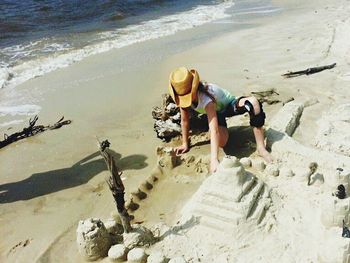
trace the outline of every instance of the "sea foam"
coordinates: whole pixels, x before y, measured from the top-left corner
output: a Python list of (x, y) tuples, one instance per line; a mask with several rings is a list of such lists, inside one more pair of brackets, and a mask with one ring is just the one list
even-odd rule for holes
[[(0, 88), (9, 87), (13, 87), (35, 77), (43, 75), (54, 70), (68, 66), (89, 56), (108, 51), (112, 49), (124, 47), (133, 44), (174, 34), (179, 31), (188, 29), (208, 23), (212, 21), (228, 17), (230, 15), (224, 12), (235, 4), (229, 0), (216, 5), (210, 5), (208, 6), (202, 5), (188, 11), (174, 14), (132, 25), (126, 27), (104, 32), (94, 35), (91, 42), (96, 44), (88, 45), (82, 48), (73, 48), (67, 43), (46, 43), (47, 39), (39, 40), (28, 44), (34, 47), (28, 51), (28, 47), (18, 45), (1, 50), (4, 53), (9, 57), (24, 56), (31, 59), (26, 59), (18, 65), (0, 65)], [(35, 50), (38, 50), (37, 46), (43, 42), (45, 43), (38, 53), (46, 55), (39, 58), (35, 58)]]
[(0, 107), (0, 116), (2, 117), (8, 115), (14, 116), (19, 115), (23, 115), (27, 116), (31, 115), (35, 115), (39, 113), (41, 109), (41, 107), (37, 105), (33, 105), (27, 104), (28, 105), (9, 106), (4, 106)]

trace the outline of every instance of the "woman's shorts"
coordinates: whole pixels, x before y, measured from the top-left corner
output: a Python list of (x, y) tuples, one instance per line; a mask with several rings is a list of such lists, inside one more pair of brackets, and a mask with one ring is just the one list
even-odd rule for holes
[[(237, 109), (237, 104), (238, 102), (242, 97), (235, 99), (227, 105), (227, 107), (223, 110), (219, 112), (217, 112), (218, 125), (227, 128), (227, 125), (226, 118), (238, 115), (244, 114), (246, 112), (239, 112)], [(207, 128), (209, 129), (209, 125)], [(206, 117), (207, 119), (207, 116)]]

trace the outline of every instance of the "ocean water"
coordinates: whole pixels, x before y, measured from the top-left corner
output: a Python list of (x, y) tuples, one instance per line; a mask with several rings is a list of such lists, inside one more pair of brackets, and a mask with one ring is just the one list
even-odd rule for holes
[[(79, 0), (0, 0), (0, 92), (4, 92), (32, 78), (40, 76), (56, 69), (68, 66), (89, 56), (110, 50), (114, 48), (119, 48), (136, 43), (174, 34), (179, 31), (185, 30), (215, 21), (222, 21), (231, 22), (241, 16), (247, 16), (251, 14), (262, 14), (279, 11), (279, 9), (270, 4), (267, 0), (191, 0), (97, 0), (93, 1)], [(28, 113), (32, 113), (32, 107), (27, 105), (18, 111), (17, 105), (11, 105), (15, 111), (23, 114), (23, 109), (28, 108)], [(0, 116), (12, 113), (10, 108), (0, 108)], [(246, 8), (235, 9), (237, 3)]]

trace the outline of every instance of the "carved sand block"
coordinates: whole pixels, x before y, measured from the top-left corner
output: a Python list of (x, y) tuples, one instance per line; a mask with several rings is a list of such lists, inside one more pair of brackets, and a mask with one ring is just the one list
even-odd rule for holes
[(145, 191), (149, 191), (153, 189), (153, 184), (151, 183), (147, 180), (146, 180), (141, 184), (140, 189), (142, 189), (142, 191), (147, 192)]
[(220, 164), (218, 168), (219, 174), (218, 172), (218, 176), (222, 176), (227, 175), (232, 176), (232, 182), (234, 186), (239, 185), (237, 186), (242, 186), (245, 179), (244, 177), (245, 173), (245, 171), (241, 164), (236, 157), (232, 156), (225, 156)]
[(336, 105), (322, 115), (317, 122), (318, 126), (317, 133), (315, 139), (314, 145), (319, 148), (332, 152), (335, 152), (342, 155), (350, 156), (350, 136), (349, 132), (345, 132), (350, 130), (350, 103), (345, 104)]
[(147, 263), (166, 263), (167, 261), (166, 257), (164, 256), (162, 252), (157, 251), (152, 253), (148, 256), (147, 261)]
[(102, 221), (96, 218), (91, 218), (79, 221), (77, 232), (77, 243), (79, 252), (85, 259), (90, 261), (99, 259), (99, 258), (107, 256), (108, 251), (111, 245), (111, 241), (110, 236)]
[(156, 182), (162, 177), (164, 173), (163, 174), (163, 170), (160, 166), (158, 162), (157, 163), (157, 164), (152, 170), (148, 179), (151, 181)]
[(131, 193), (132, 198), (136, 199), (134, 200), (138, 200), (140, 201), (147, 198), (147, 194), (139, 188), (137, 190)]
[(118, 244), (111, 247), (108, 252), (108, 256), (110, 260), (110, 261), (115, 262), (122, 262), (126, 261), (127, 257), (127, 255), (128, 249), (122, 244)]
[(182, 210), (182, 214), (186, 218), (191, 216), (200, 217), (200, 226), (206, 228), (206, 232), (213, 231), (217, 234), (237, 231), (237, 225), (248, 220), (251, 220), (258, 224), (262, 222), (271, 204), (268, 187), (263, 182), (253, 175), (246, 173), (243, 167), (236, 157), (226, 156), (220, 164), (217, 171), (203, 182), (201, 186)]
[[(118, 220), (113, 219), (115, 218), (110, 218), (106, 220), (103, 220), (103, 223), (108, 233), (113, 234), (122, 234), (124, 231), (122, 224), (121, 225), (120, 219)], [(118, 216), (119, 218), (119, 215)]]
[(147, 257), (147, 256), (144, 249), (142, 248), (133, 248), (128, 252), (127, 257), (129, 263), (146, 263)]
[(161, 168), (170, 169), (172, 169), (177, 166), (178, 162), (178, 157), (177, 157), (173, 148), (169, 147), (158, 147), (157, 150), (158, 159), (158, 163)]
[(252, 161), (252, 165), (253, 169), (254, 169), (260, 172), (265, 171), (263, 170), (267, 167), (266, 166), (265, 162), (261, 159), (253, 159)]
[(244, 157), (240, 159), (240, 163), (242, 164), (244, 168), (248, 168), (252, 166), (252, 162), (250, 158), (248, 157)]
[(294, 132), (295, 130), (298, 125), (299, 120), (302, 114), (304, 107), (305, 106), (301, 103), (297, 103), (299, 102), (292, 101), (284, 105), (281, 109), (277, 114), (278, 116), (275, 117), (270, 123), (270, 128), (274, 129), (277, 131), (288, 134), (290, 137)]
[(345, 194), (346, 194), (344, 199), (340, 199), (336, 196), (333, 196), (324, 201), (323, 204), (321, 218), (323, 224), (327, 227), (337, 226), (340, 227), (343, 225), (343, 219), (346, 225), (350, 225), (350, 206), (349, 189), (349, 185), (350, 173), (342, 169), (338, 169), (332, 176), (330, 174), (330, 180), (327, 181), (335, 193), (339, 185), (343, 185), (345, 189)]
[(327, 227), (332, 227), (336, 226), (338, 227), (342, 227), (343, 223), (343, 219), (346, 225), (350, 225), (350, 198), (340, 199), (336, 197), (330, 197), (323, 201), (322, 209), (321, 218), (322, 223)]
[(266, 167), (264, 171), (265, 175), (269, 176), (273, 176), (275, 177), (279, 176), (279, 171), (280, 173), (279, 166), (276, 164), (273, 163), (271, 164), (266, 165)]
[[(236, 157), (226, 156), (220, 164), (216, 172), (210, 176), (206, 178), (199, 188), (183, 208), (181, 212), (181, 216), (177, 225), (171, 228), (171, 231), (167, 231), (164, 239), (162, 239), (151, 248), (157, 251), (161, 250), (167, 258), (174, 258), (180, 254), (186, 259), (193, 259), (193, 262), (218, 262), (219, 255), (222, 255), (222, 251), (216, 249), (223, 247), (232, 248), (234, 251), (233, 245), (241, 244), (242, 238), (247, 241), (255, 235), (263, 235), (270, 230), (271, 226), (275, 223), (273, 213), (274, 205), (269, 189), (264, 182), (252, 174), (246, 171), (240, 162)], [(211, 251), (208, 247), (215, 248), (215, 252)], [(167, 249), (168, 246), (175, 247), (171, 250)], [(194, 249), (188, 249), (189, 246)]]
[(133, 198), (131, 197), (129, 201), (125, 204), (126, 209), (130, 212), (130, 211), (133, 212), (131, 211), (136, 211), (140, 206), (139, 204), (134, 202)]
[(153, 189), (154, 185), (164, 174), (164, 173), (168, 172), (174, 168), (179, 162), (178, 158), (175, 153), (171, 147), (157, 147), (157, 151), (158, 159), (157, 164), (150, 174), (147, 179), (140, 184), (136, 191), (131, 192), (129, 199), (126, 205), (129, 212), (136, 211), (140, 206), (139, 202), (147, 198), (147, 192), (149, 192)]
[(342, 242), (341, 249), (340, 251), (343, 253), (341, 253), (342, 255), (342, 263), (350, 263), (350, 242), (347, 240), (346, 240)]
[[(316, 159), (320, 167), (319, 167), (323, 174), (331, 174), (338, 167), (346, 168), (350, 169), (350, 157), (330, 152), (324, 151), (310, 147), (305, 146), (293, 139), (291, 136), (297, 126), (304, 107), (303, 104), (295, 102), (290, 102), (285, 105), (273, 118), (270, 123), (270, 127), (266, 132), (268, 144), (271, 148), (273, 155), (279, 156), (286, 162), (289, 167), (293, 167), (296, 164), (302, 164), (314, 162)], [(325, 178), (325, 183), (329, 183), (327, 181), (327, 175)]]
[(334, 239), (334, 233), (330, 231), (329, 233), (326, 233), (322, 239), (319, 244), (318, 255), (317, 262), (322, 263), (332, 263), (336, 262), (343, 263), (350, 263), (350, 240), (347, 238), (338, 237), (337, 239)]
[(346, 195), (347, 196), (349, 196), (350, 194), (350, 170), (348, 170), (341, 168), (337, 168), (333, 174), (328, 175), (328, 185), (335, 191), (339, 185), (343, 185), (345, 189)]

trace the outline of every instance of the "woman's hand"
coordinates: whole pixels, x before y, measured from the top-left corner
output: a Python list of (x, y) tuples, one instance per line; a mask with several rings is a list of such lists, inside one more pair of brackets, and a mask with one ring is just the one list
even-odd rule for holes
[(189, 150), (189, 146), (185, 144), (184, 144), (180, 146), (175, 148), (175, 151), (176, 155), (182, 154), (188, 152)]
[(210, 165), (210, 172), (212, 173), (216, 172), (217, 168), (218, 168), (219, 162), (217, 159), (212, 159)]
[(182, 139), (183, 143), (182, 146), (176, 147), (175, 150), (176, 155), (182, 154), (188, 152), (189, 150), (189, 126), (190, 122), (189, 117), (189, 109), (185, 108), (180, 108), (181, 120)]

